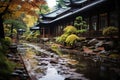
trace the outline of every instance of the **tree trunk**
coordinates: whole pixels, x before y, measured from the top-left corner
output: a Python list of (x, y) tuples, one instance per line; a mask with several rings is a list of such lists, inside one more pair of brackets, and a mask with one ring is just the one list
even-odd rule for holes
[(7, 12), (11, 2), (13, 1), (11, 0), (9, 0), (9, 2), (7, 6), (5, 8), (1, 14), (0, 12), (0, 39), (5, 38), (4, 31), (3, 22), (3, 18), (2, 17), (5, 13), (6, 15), (6, 11)]
[(4, 33), (3, 20), (1, 14), (0, 16), (0, 39), (5, 38)]

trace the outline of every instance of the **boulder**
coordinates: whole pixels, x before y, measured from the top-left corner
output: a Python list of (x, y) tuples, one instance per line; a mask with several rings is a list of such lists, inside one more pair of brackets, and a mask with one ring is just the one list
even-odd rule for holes
[(98, 40), (94, 38), (95, 39), (90, 40), (88, 43), (88, 45), (92, 45), (92, 46), (96, 44), (97, 42), (98, 44)]
[(95, 43), (95, 47), (97, 48), (103, 46), (104, 42), (103, 41), (99, 41), (96, 45)]

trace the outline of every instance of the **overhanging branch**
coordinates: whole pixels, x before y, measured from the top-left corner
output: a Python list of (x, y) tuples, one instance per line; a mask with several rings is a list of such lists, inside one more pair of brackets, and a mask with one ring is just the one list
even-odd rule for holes
[(7, 11), (9, 7), (11, 2), (13, 1), (11, 0), (9, 0), (8, 4), (2, 13), (0, 13), (0, 15), (4, 15)]

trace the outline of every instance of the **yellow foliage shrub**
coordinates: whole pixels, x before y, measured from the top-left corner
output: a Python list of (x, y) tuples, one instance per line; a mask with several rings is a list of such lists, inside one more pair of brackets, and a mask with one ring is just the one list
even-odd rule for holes
[(69, 34), (73, 33), (76, 33), (77, 31), (77, 29), (73, 26), (67, 26), (66, 29), (65, 27), (63, 31), (66, 33), (71, 33)]
[(75, 41), (79, 39), (79, 37), (77, 35), (73, 34), (72, 34), (68, 36), (65, 41), (68, 45), (73, 45)]

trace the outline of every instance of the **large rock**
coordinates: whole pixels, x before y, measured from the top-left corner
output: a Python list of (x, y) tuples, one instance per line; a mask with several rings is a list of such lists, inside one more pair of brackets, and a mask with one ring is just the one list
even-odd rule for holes
[(92, 45), (92, 46), (96, 44), (97, 42), (98, 44), (98, 40), (94, 38), (95, 39), (90, 40), (88, 43), (88, 45)]
[(103, 41), (99, 41), (96, 45), (95, 43), (95, 47), (97, 48), (103, 46), (104, 42)]

